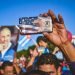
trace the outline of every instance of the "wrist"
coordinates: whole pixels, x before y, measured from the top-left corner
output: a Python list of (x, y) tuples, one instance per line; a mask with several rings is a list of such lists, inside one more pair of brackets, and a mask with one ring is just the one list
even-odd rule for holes
[(75, 61), (75, 60), (74, 56), (75, 58), (74, 50), (75, 50), (73, 46), (70, 41), (68, 41), (60, 45), (60, 48), (61, 50), (64, 54), (67, 61)]
[(60, 47), (60, 48), (64, 46), (66, 46), (71, 43), (68, 39), (67, 41), (66, 41), (58, 46)]
[(32, 55), (31, 59), (35, 59), (37, 57), (33, 56)]

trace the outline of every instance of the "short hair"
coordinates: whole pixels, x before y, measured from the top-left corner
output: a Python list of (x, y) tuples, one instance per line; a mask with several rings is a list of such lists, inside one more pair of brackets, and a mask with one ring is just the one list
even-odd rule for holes
[(8, 66), (13, 66), (13, 63), (9, 61), (4, 61), (2, 65), (2, 69), (4, 69)]
[(41, 57), (40, 55), (36, 64), (38, 68), (40, 65), (49, 64), (54, 64), (54, 65), (57, 70), (60, 65), (60, 62), (59, 61), (56, 57), (56, 56), (50, 53), (44, 53), (46, 54), (42, 54)]
[[(5, 29), (9, 30), (11, 34), (13, 31), (11, 31), (10, 27), (6, 26), (1, 26), (0, 28), (0, 32)], [(12, 27), (12, 29), (13, 29), (13, 28)]]
[(43, 36), (38, 36), (36, 41), (39, 45), (39, 43), (41, 40), (45, 42), (47, 42), (47, 39)]
[(21, 74), (22, 75), (49, 75), (45, 72), (40, 70), (32, 70), (32, 71)]

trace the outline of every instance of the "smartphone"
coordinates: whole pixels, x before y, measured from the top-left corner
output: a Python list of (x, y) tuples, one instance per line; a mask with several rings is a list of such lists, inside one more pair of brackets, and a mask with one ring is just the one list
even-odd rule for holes
[(19, 18), (19, 24), (20, 34), (36, 34), (44, 32), (52, 32), (53, 28), (51, 17), (43, 17), (39, 16), (37, 17), (25, 17)]

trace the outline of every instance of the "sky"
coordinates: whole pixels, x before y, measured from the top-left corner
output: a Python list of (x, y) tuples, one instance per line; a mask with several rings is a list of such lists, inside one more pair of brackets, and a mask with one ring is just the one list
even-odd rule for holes
[[(46, 13), (49, 9), (53, 11), (56, 15), (56, 17), (59, 13), (60, 14), (63, 16), (66, 27), (74, 36), (75, 34), (75, 29), (74, 31), (75, 27), (75, 24), (74, 26), (75, 22), (75, 0), (0, 0), (0, 26), (7, 25), (11, 25), (9, 26), (14, 25), (18, 25), (19, 23), (19, 19), (20, 17), (24, 17), (37, 16), (42, 13)], [(32, 37), (35, 41), (37, 39), (35, 38), (39, 35), (32, 35)], [(28, 44), (24, 47), (27, 48), (28, 46), (29, 45), (33, 43), (30, 42), (30, 44)]]

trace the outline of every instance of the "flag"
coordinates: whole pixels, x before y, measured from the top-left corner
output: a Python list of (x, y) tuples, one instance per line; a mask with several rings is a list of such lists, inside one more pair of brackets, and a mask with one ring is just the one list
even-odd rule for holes
[(31, 37), (31, 35), (25, 35), (18, 43), (23, 47), (24, 46), (30, 41)]

